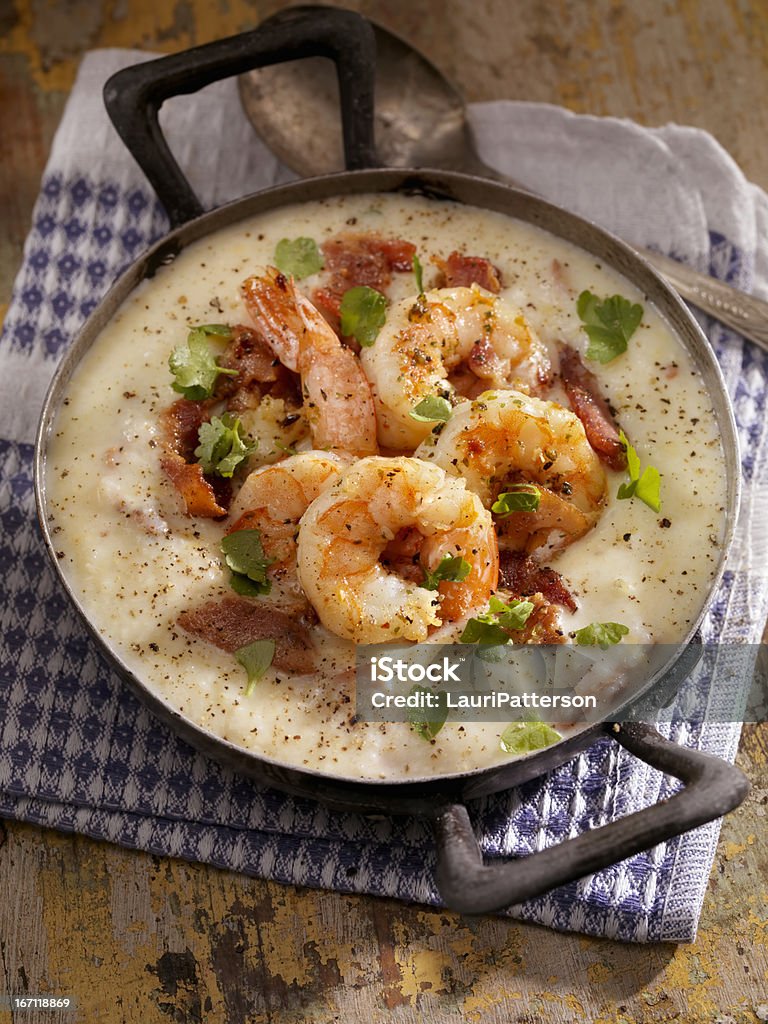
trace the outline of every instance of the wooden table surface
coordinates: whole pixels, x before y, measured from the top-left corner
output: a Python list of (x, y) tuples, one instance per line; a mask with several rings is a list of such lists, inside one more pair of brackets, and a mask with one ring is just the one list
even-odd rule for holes
[[(695, 945), (624, 946), (487, 917), (476, 919), (375, 899), (291, 888), (16, 823), (0, 823), (0, 992), (74, 994), (82, 1008), (76, 1018), (41, 1012), (18, 1013), (18, 1021), (196, 1022), (391, 1021), (592, 1022), (596, 1024), (647, 1024), (670, 1021), (733, 1024), (768, 1020), (768, 855), (765, 844), (768, 732), (765, 727), (746, 727), (737, 760), (754, 784), (750, 798), (725, 822)], [(552, 0), (547, 4), (532, 0), (421, 0), (348, 0), (347, 4), (413, 41), (473, 100), (516, 98), (562, 104), (576, 111), (625, 116), (650, 125), (676, 121), (706, 128), (728, 149), (752, 180), (768, 188), (768, 4), (763, 0)], [(99, 46), (124, 46), (171, 52), (248, 28), (286, 3), (257, 0), (0, 0), (0, 207), (4, 229), (0, 249), (0, 314), (7, 304), (47, 153), (82, 51)]]

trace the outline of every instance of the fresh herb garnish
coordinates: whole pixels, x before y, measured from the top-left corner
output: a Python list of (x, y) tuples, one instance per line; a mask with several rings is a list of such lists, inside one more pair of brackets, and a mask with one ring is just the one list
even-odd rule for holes
[(649, 465), (640, 473), (640, 460), (635, 449), (629, 442), (624, 432), (620, 430), (619, 437), (621, 442), (625, 449), (627, 458), (627, 470), (630, 477), (630, 482), (620, 484), (616, 497), (621, 500), (636, 497), (657, 513), (661, 511), (660, 488), (661, 477), (658, 470), (653, 466)]
[(448, 399), (441, 396), (430, 395), (421, 400), (409, 413), (410, 417), (420, 422), (433, 422), (438, 421), (445, 422), (449, 420), (452, 414), (452, 407)]
[(574, 636), (577, 644), (585, 646), (599, 646), (604, 649), (620, 642), (623, 636), (629, 634), (629, 628), (623, 624), (611, 622), (594, 623), (575, 631)]
[(383, 294), (367, 286), (357, 286), (345, 291), (340, 306), (340, 327), (342, 336), (354, 336), (361, 346), (368, 347), (373, 345), (386, 319), (386, 299)]
[(561, 739), (560, 733), (546, 723), (538, 721), (530, 722), (516, 722), (509, 725), (502, 734), (500, 740), (500, 747), (504, 752), (517, 755), (526, 753), (547, 747)]
[(306, 237), (299, 237), (294, 239), (283, 238), (278, 243), (275, 250), (274, 261), (278, 269), (287, 276), (293, 276), (297, 281), (320, 271), (324, 265), (324, 259), (314, 239)]
[(626, 299), (618, 294), (602, 300), (586, 289), (578, 296), (577, 311), (590, 341), (586, 354), (587, 358), (596, 360), (603, 364), (608, 363), (626, 351), (628, 342), (641, 322), (643, 315), (643, 307)]
[(239, 419), (226, 412), (221, 418), (215, 416), (208, 422), (202, 424), (198, 431), (199, 444), (194, 453), (202, 467), (204, 472), (216, 474), (223, 477), (232, 477), (235, 470), (240, 463), (256, 450), (256, 444), (246, 442), (240, 435), (242, 425)]
[(533, 602), (514, 599), (507, 603), (496, 597), (491, 595), (488, 611), (478, 616), (469, 619), (459, 639), (460, 643), (496, 644), (507, 644), (511, 639), (508, 632), (523, 628), (534, 609)]
[(273, 662), (276, 646), (274, 640), (258, 640), (236, 650), (234, 654), (236, 659), (245, 669), (247, 673), (247, 683), (244, 693), (246, 697), (250, 696), (256, 684), (263, 676)]
[(412, 264), (413, 271), (417, 288), (419, 295), (424, 294), (423, 281), (423, 268), (421, 263), (417, 254), (414, 253)]
[(221, 549), (225, 556), (225, 562), (232, 571), (231, 586), (236, 593), (246, 596), (261, 596), (269, 593), (271, 589), (271, 582), (267, 577), (267, 569), (273, 560), (267, 557), (264, 552), (259, 529), (244, 529), (235, 531), (225, 536), (221, 542)]
[(512, 490), (501, 493), (491, 507), (491, 511), (496, 514), (499, 518), (503, 518), (515, 512), (533, 512), (538, 509), (541, 499), (541, 491), (533, 484), (520, 484), (514, 486)]
[(210, 324), (196, 326), (189, 332), (186, 344), (177, 346), (169, 357), (169, 367), (175, 379), (172, 386), (175, 391), (192, 401), (201, 401), (212, 396), (218, 374), (236, 376), (239, 371), (218, 366), (216, 359), (207, 342), (207, 336), (217, 336), (223, 338), (231, 338), (231, 329), (228, 325)]
[(434, 691), (417, 684), (410, 688), (409, 695), (417, 693), (435, 693), (438, 699), (435, 707), (408, 708), (408, 718), (414, 730), (424, 739), (429, 741), (435, 738), (442, 728), (447, 718), (448, 711), (446, 694), (441, 691)]
[(460, 582), (465, 581), (471, 570), (471, 564), (462, 557), (445, 554), (434, 570), (425, 569), (425, 578), (421, 585), (426, 590), (437, 590), (441, 581)]

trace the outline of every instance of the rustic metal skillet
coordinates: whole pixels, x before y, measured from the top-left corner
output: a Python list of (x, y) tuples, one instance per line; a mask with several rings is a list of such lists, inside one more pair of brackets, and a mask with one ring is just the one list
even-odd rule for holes
[[(294, 768), (241, 749), (187, 720), (129, 670), (119, 655), (96, 630), (62, 572), (64, 586), (112, 662), (144, 702), (186, 740), (205, 753), (266, 784), (328, 803), (332, 807), (368, 813), (429, 815), (434, 824), (438, 849), (438, 880), (442, 897), (451, 908), (471, 913), (494, 910), (540, 894), (726, 813), (743, 800), (749, 786), (741, 773), (726, 762), (670, 743), (649, 727), (637, 723), (590, 726), (546, 749), (492, 769), (397, 783), (369, 782)], [(728, 528), (720, 565), (721, 571), (738, 504), (738, 464), (735, 430), (719, 371), (706, 342), (682, 304), (641, 260), (622, 244), (595, 227), (532, 196), (466, 175), (420, 170), (361, 170), (295, 183), (250, 196), (206, 214), (166, 148), (155, 117), (162, 100), (180, 92), (191, 92), (216, 79), (258, 65), (312, 53), (332, 56), (339, 69), (348, 164), (360, 169), (372, 161), (370, 68), (372, 64), (371, 39), (366, 24), (348, 12), (334, 11), (315, 17), (301, 12), (294, 20), (123, 71), (107, 83), (106, 98), (113, 120), (165, 204), (175, 228), (127, 271), (88, 320), (57, 373), (47, 397), (38, 434), (35, 473), (36, 492), (43, 533), (54, 563), (59, 566), (49, 528), (45, 486), (48, 441), (69, 381), (84, 354), (133, 289), (155, 273), (171, 274), (173, 258), (187, 245), (219, 229), (281, 205), (337, 195), (392, 191), (413, 192), (496, 210), (541, 227), (590, 251), (628, 276), (662, 312), (689, 349), (711, 392), (727, 457), (728, 489)], [(648, 763), (683, 780), (687, 787), (672, 799), (550, 849), (513, 862), (484, 865), (463, 801), (505, 789), (536, 777), (569, 759), (607, 732)], [(675, 690), (691, 664), (690, 647), (675, 665), (669, 664), (663, 680), (647, 680)]]

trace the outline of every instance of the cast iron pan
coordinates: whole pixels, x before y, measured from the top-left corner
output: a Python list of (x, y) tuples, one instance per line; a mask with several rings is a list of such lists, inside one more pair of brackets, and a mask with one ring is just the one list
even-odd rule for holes
[[(37, 440), (35, 479), (39, 515), (48, 550), (67, 591), (105, 652), (139, 697), (182, 737), (204, 753), (265, 784), (327, 803), (334, 808), (366, 813), (427, 815), (433, 823), (438, 849), (438, 884), (445, 903), (454, 910), (475, 913), (497, 910), (535, 896), (614, 863), (729, 812), (744, 799), (750, 786), (741, 771), (720, 759), (670, 742), (649, 726), (637, 723), (591, 725), (550, 747), (489, 770), (397, 783), (366, 782), (293, 768), (243, 750), (190, 722), (131, 673), (90, 621), (61, 571), (47, 523), (45, 483), (47, 440), (70, 378), (85, 352), (132, 290), (167, 264), (188, 244), (224, 227), (278, 206), (342, 194), (397, 191), (418, 193), (488, 208), (533, 223), (594, 253), (634, 281), (663, 314), (690, 351), (712, 395), (724, 445), (728, 477), (728, 524), (720, 571), (733, 530), (738, 505), (739, 467), (735, 428), (719, 369), (708, 344), (679, 298), (627, 246), (591, 224), (534, 196), (472, 176), (428, 170), (374, 170), (373, 101), (374, 34), (366, 20), (346, 10), (284, 12), (251, 32), (122, 70), (105, 86), (105, 102), (115, 126), (163, 202), (173, 230), (127, 270), (89, 318), (57, 372), (46, 399)], [(301, 181), (254, 194), (206, 214), (167, 146), (156, 117), (162, 102), (173, 95), (194, 92), (213, 81), (257, 67), (307, 56), (325, 56), (334, 60), (338, 72), (348, 173)], [(648, 764), (683, 781), (685, 787), (669, 800), (525, 858), (484, 864), (464, 802), (532, 779), (566, 761), (606, 733)], [(674, 692), (696, 659), (693, 644), (694, 626), (678, 659), (661, 678), (648, 681)]]

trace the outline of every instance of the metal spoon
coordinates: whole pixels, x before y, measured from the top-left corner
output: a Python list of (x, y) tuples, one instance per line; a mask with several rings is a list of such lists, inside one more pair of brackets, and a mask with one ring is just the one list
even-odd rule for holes
[[(383, 166), (433, 167), (465, 172), (503, 182), (525, 191), (532, 191), (484, 164), (475, 151), (466, 116), (464, 99), (431, 62), (398, 36), (373, 23), (377, 45), (375, 134), (378, 154)], [(344, 170), (338, 90), (332, 63), (324, 58), (308, 58), (254, 70), (239, 78), (243, 108), (261, 137), (284, 164), (303, 176)], [(768, 350), (768, 303), (747, 294), (658, 253), (636, 249), (688, 302)], [(274, 15), (272, 21), (296, 9)]]

